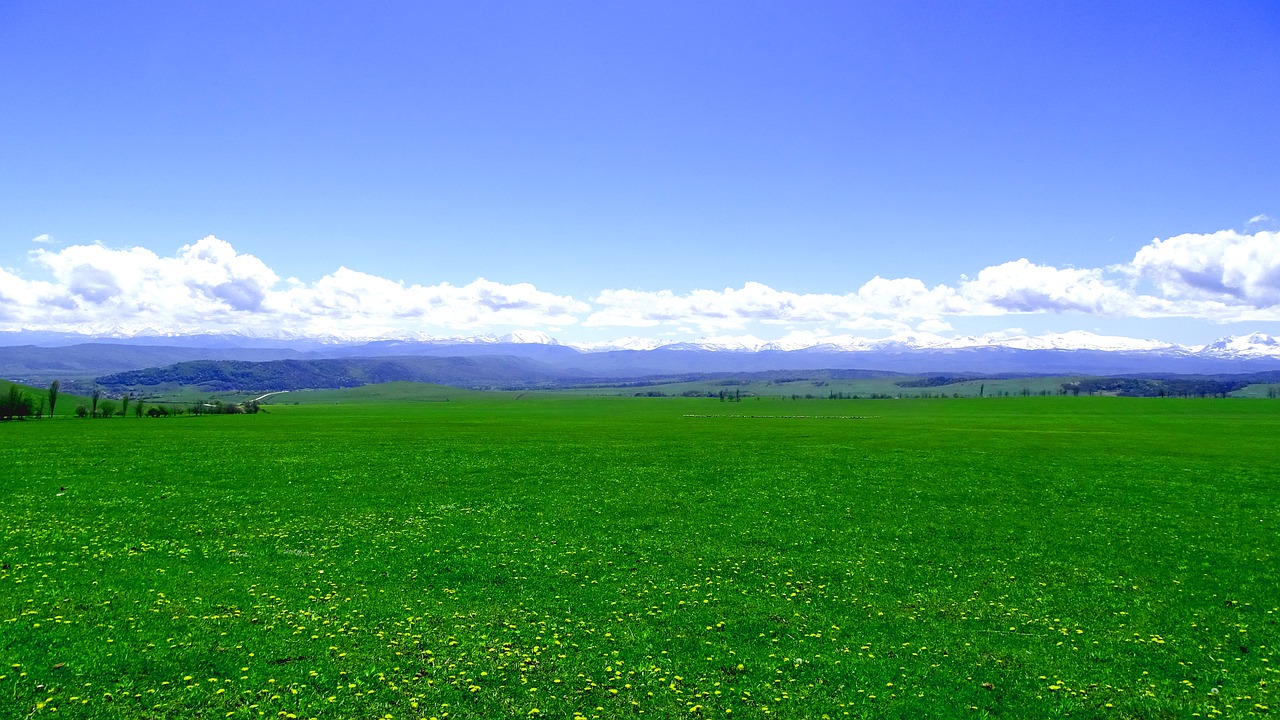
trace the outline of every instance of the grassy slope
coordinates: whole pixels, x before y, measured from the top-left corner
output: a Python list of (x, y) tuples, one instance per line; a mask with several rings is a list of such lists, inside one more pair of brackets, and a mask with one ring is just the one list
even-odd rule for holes
[(1232, 393), (1232, 397), (1251, 398), (1260, 398), (1275, 399), (1268, 396), (1268, 391), (1273, 392), (1280, 391), (1280, 384), (1256, 383), (1245, 387)]
[(0, 697), (0, 717), (24, 717), (37, 706), (89, 717), (252, 717), (292, 712), (301, 717), (405, 717), (590, 716), (723, 717), (731, 715), (910, 717), (968, 715), (967, 707), (1007, 717), (1154, 717), (1245, 712), (1274, 702), (1280, 607), (1280, 497), (1269, 449), (1280, 428), (1280, 404), (1255, 401), (1050, 398), (899, 402), (645, 400), (509, 393), (453, 397), (446, 402), (275, 405), (265, 415), (12, 425), (7, 427), (11, 462), (0, 471)]
[[(87, 397), (68, 394), (60, 391), (53, 417), (74, 417), (74, 410), (77, 404), (89, 405), (91, 400)], [(44, 413), (46, 418), (51, 417), (47, 406), (48, 390), (47, 386), (39, 388), (0, 379), (0, 394), (9, 392), (9, 387), (16, 384), (22, 392), (29, 394), (35, 400), (36, 408), (40, 407), (41, 398), (45, 401)], [(34, 415), (27, 421), (35, 421)]]
[(482, 403), (486, 401), (516, 396), (521, 393), (490, 393), (434, 384), (410, 382), (392, 382), (339, 390), (306, 390), (294, 391), (272, 396), (266, 402), (278, 404), (325, 404), (378, 404), (408, 402), (445, 402), (463, 400)]

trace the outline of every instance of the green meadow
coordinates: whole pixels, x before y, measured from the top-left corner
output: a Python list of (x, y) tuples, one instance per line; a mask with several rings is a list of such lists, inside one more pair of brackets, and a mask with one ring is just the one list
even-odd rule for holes
[(1240, 717), (1280, 710), (1280, 479), (1276, 462), (1280, 404), (1268, 400), (1035, 397), (881, 400), (627, 398), (545, 393), (481, 393), (434, 386), (396, 385), (278, 395), (259, 415), (27, 420), (0, 427), (0, 718), (597, 718)]

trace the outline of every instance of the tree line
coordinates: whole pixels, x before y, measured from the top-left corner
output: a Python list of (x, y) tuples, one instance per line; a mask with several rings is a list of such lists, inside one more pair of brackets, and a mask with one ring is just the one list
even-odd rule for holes
[(1103, 393), (1134, 397), (1169, 397), (1186, 398), (1227, 397), (1232, 393), (1253, 383), (1253, 379), (1181, 378), (1158, 379), (1144, 378), (1087, 378), (1062, 384), (1062, 393), (1077, 396), (1081, 394), (1091, 395)]
[[(14, 419), (22, 420), (32, 416), (43, 417), (45, 410), (45, 398), (41, 397), (38, 402), (28, 393), (23, 391), (16, 385), (10, 385), (6, 393), (0, 396), (0, 421), (6, 421)], [(52, 413), (52, 407), (48, 412)], [(56, 390), (54, 396), (56, 400)]]
[[(128, 391), (118, 399), (107, 397), (102, 389), (94, 388), (88, 398), (88, 403), (78, 403), (74, 409), (75, 417), (97, 419), (115, 417), (128, 417), (131, 411), (134, 417), (167, 417), (186, 414), (197, 415), (232, 414), (255, 414), (261, 411), (261, 404), (255, 400), (239, 403), (225, 402), (220, 400), (198, 401), (190, 405), (172, 404), (148, 404), (141, 398), (136, 398)], [(13, 383), (0, 397), (0, 421), (23, 420), (34, 417), (40, 420), (46, 413), (53, 417), (60, 397), (61, 383), (55, 379), (43, 394), (34, 395)]]

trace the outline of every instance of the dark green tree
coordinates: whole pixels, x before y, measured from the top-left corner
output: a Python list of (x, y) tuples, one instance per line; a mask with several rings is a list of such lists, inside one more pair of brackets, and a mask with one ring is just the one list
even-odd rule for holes
[(60, 389), (60, 380), (53, 380), (50, 385), (47, 393), (48, 397), (49, 413), (52, 417), (56, 408), (56, 402), (58, 398)]
[(9, 385), (6, 395), (0, 396), (0, 420), (23, 419), (33, 414), (35, 405), (30, 395), (21, 391), (17, 385)]

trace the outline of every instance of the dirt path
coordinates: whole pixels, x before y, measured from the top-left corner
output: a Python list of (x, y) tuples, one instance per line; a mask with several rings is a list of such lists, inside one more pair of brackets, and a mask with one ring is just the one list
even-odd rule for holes
[(250, 401), (251, 402), (260, 402), (266, 398), (271, 396), (285, 393), (290, 391), (277, 391), (264, 394)]

